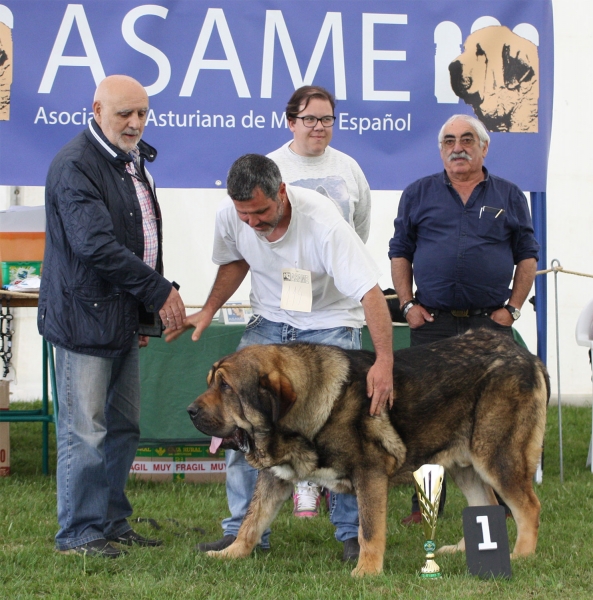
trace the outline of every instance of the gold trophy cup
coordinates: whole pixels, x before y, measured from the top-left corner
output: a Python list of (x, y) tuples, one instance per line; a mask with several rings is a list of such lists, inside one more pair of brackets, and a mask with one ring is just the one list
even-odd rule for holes
[(423, 532), (425, 537), (424, 548), (426, 555), (426, 561), (421, 570), (420, 576), (424, 578), (436, 578), (441, 577), (440, 568), (434, 560), (434, 553), (436, 548), (435, 535), (439, 503), (444, 476), (444, 468), (440, 465), (426, 464), (413, 473), (422, 519)]

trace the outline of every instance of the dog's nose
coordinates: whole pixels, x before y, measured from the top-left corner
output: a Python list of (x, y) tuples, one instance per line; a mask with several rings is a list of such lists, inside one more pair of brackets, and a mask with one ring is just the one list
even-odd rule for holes
[(187, 411), (192, 419), (196, 417), (198, 413), (198, 409), (195, 407), (193, 403), (192, 404), (188, 406)]

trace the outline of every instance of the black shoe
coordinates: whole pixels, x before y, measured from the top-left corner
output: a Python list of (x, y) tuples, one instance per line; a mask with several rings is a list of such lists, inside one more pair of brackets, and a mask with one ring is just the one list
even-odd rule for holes
[(196, 551), (202, 552), (215, 551), (219, 551), (224, 549), (228, 547), (236, 540), (236, 536), (232, 535), (225, 535), (224, 537), (218, 540), (211, 542), (207, 542), (199, 543), (195, 548)]
[(117, 543), (130, 546), (135, 545), (146, 547), (154, 547), (159, 546), (163, 544), (162, 540), (145, 538), (134, 531), (135, 530), (130, 529), (118, 537), (111, 540), (109, 540)]
[(128, 553), (118, 549), (113, 546), (104, 538), (100, 538), (90, 542), (65, 550), (58, 550), (59, 553), (64, 554), (79, 554), (91, 557), (117, 558)]
[(357, 538), (350, 538), (345, 540), (343, 544), (343, 551), (342, 562), (354, 562), (358, 561), (360, 550), (359, 542)]

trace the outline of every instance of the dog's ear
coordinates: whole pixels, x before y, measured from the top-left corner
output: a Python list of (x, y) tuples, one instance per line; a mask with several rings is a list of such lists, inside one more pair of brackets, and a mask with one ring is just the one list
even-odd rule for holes
[(534, 77), (535, 73), (533, 67), (529, 64), (527, 56), (519, 50), (512, 54), (510, 45), (504, 44), (502, 50), (503, 70), (505, 87), (508, 89), (516, 89), (524, 82), (530, 81)]
[(215, 373), (221, 361), (217, 361), (211, 368), (207, 376), (207, 385), (210, 386), (214, 378)]
[(275, 400), (272, 404), (272, 416), (273, 422), (277, 422), (287, 414), (296, 400), (296, 394), (289, 379), (283, 374), (277, 370), (275, 370), (260, 376), (260, 386), (271, 392)]

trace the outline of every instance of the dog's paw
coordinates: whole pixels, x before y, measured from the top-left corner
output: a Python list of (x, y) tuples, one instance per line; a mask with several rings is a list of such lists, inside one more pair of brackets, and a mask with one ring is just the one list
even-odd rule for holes
[(351, 572), (351, 577), (362, 577), (370, 575), (377, 575), (382, 573), (383, 569), (382, 564), (382, 560), (377, 559), (375, 560), (359, 560), (355, 568)]
[(359, 569), (358, 567), (354, 567), (350, 573), (353, 577), (365, 577), (368, 575), (380, 575), (383, 571), (383, 569), (379, 570), (367, 571), (363, 569)]
[(251, 553), (243, 547), (235, 543), (230, 546), (222, 550), (218, 551), (208, 551), (206, 555), (220, 559), (233, 559), (246, 558)]
[(450, 546), (441, 546), (434, 554), (454, 554), (457, 552), (465, 552), (465, 543), (461, 543), (457, 544), (454, 544)]
[(206, 553), (208, 556), (221, 559), (225, 557), (224, 554), (225, 550), (218, 551), (214, 551), (212, 549), (211, 551), (207, 551)]
[(465, 552), (465, 541), (463, 537), (458, 544), (452, 545), (443, 546), (439, 548), (436, 552), (436, 554), (452, 554), (458, 552)]
[(535, 554), (535, 550), (527, 552), (521, 552), (513, 551), (510, 555), (511, 560), (522, 559), (524, 559)]
[(459, 551), (459, 549), (457, 545), (446, 545), (448, 546), (443, 546), (438, 549), (435, 554), (450, 554), (455, 553)]

